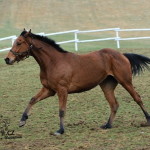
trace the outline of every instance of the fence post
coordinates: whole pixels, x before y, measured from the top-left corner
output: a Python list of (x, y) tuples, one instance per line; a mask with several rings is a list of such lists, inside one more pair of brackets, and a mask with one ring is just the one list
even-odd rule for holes
[(75, 51), (78, 51), (78, 40), (77, 33), (78, 35), (78, 30), (74, 32), (75, 40)]
[(119, 38), (120, 40), (119, 34), (119, 30), (121, 29), (117, 29), (115, 30), (116, 32), (116, 39), (115, 39), (117, 42), (117, 48), (120, 48), (120, 42)]

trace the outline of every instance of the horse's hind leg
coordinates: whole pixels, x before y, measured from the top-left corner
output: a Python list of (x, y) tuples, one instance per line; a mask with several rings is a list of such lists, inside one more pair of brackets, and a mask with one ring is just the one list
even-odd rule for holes
[(121, 83), (124, 88), (128, 91), (133, 98), (135, 102), (139, 105), (143, 112), (146, 118), (147, 122), (148, 123), (141, 125), (144, 126), (150, 126), (150, 116), (146, 110), (144, 106), (140, 96), (135, 90), (132, 84), (133, 83), (128, 82), (125, 82)]
[(107, 123), (101, 126), (101, 128), (105, 129), (113, 127), (112, 126), (112, 124), (116, 114), (117, 110), (119, 106), (118, 102), (116, 100), (114, 93), (114, 91), (118, 83), (116, 79), (113, 78), (115, 77), (109, 76), (100, 84), (101, 89), (102, 87), (102, 91), (103, 91), (106, 98), (109, 103), (111, 109), (111, 113)]

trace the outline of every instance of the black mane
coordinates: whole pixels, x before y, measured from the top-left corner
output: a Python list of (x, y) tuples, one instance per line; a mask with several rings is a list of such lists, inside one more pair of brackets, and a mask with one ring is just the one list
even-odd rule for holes
[[(57, 49), (55, 50), (59, 50), (58, 51), (63, 53), (67, 53), (67, 51), (66, 51), (59, 46), (54, 40), (48, 38), (48, 37), (34, 34), (32, 33), (30, 33), (30, 37), (35, 38), (33, 39), (37, 39), (46, 43), (50, 45), (55, 48)], [(20, 35), (20, 36), (24, 36), (27, 32), (28, 31), (23, 31)]]

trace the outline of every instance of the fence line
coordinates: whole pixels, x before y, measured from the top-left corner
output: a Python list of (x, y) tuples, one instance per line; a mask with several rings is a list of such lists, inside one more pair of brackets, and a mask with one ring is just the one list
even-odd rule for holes
[(120, 30), (120, 28), (108, 28), (106, 29), (105, 29), (92, 30), (78, 31), (78, 33), (85, 33), (96, 32), (109, 31), (113, 31)]
[[(75, 43), (75, 50), (78, 51), (78, 43), (93, 42), (103, 41), (108, 40), (112, 40), (116, 41), (117, 47), (118, 48), (120, 48), (120, 41), (129, 40), (133, 40), (146, 39), (150, 39), (150, 37), (149, 36), (145, 37), (136, 37), (122, 38), (119, 36), (119, 32), (123, 32), (138, 31), (150, 31), (150, 29), (128, 29), (112, 28), (108, 28), (106, 29), (90, 30), (81, 31), (77, 30), (63, 31), (64, 32), (49, 33), (45, 34), (44, 32), (38, 33), (37, 33), (38, 35), (47, 36), (59, 35), (64, 34), (73, 33), (74, 35), (74, 39), (65, 41), (57, 42), (59, 44), (71, 43)], [(114, 31), (115, 33), (115, 37), (102, 38), (86, 40), (82, 40), (78, 39), (78, 35), (84, 33), (90, 33), (99, 32), (103, 32), (106, 31)], [(5, 38), (0, 38), (0, 41), (9, 40), (11, 40), (12, 45), (17, 37), (15, 34), (14, 36), (4, 37)], [(10, 48), (3, 48), (5, 49), (0, 49), (0, 52), (6, 51), (12, 49)]]
[(72, 33), (74, 33), (80, 31), (78, 30), (71, 30), (69, 31), (64, 31), (62, 32), (50, 33), (44, 35), (46, 36), (59, 35), (61, 34)]
[(5, 48), (0, 50), (0, 52), (2, 52), (7, 51), (11, 49), (11, 47), (7, 48)]
[(82, 43), (91, 42), (95, 41), (95, 42), (108, 40), (115, 40), (117, 38), (115, 37), (111, 37), (113, 38), (109, 38), (99, 39), (87, 40), (82, 40), (78, 41), (78, 43)]

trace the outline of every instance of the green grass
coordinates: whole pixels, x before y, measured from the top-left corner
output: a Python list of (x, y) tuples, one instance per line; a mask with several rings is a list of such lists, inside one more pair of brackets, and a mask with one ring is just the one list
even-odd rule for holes
[[(64, 135), (58, 137), (51, 134), (57, 130), (59, 125), (58, 110), (58, 99), (56, 96), (42, 101), (36, 104), (32, 110), (27, 123), (25, 127), (19, 129), (18, 125), (21, 115), (32, 96), (34, 96), (41, 87), (39, 76), (39, 68), (32, 57), (12, 66), (8, 66), (4, 63), (4, 59), (7, 53), (0, 53), (0, 114), (10, 119), (10, 124), (9, 129), (14, 130), (16, 135), (22, 135), (21, 139), (0, 139), (0, 150), (59, 150), (145, 150), (150, 150), (150, 135), (149, 128), (143, 128), (139, 126), (145, 119), (141, 110), (126, 91), (119, 85), (116, 90), (116, 96), (120, 106), (112, 129), (108, 130), (103, 130), (98, 127), (106, 122), (109, 116), (110, 111), (109, 106), (103, 95), (102, 91), (97, 87), (87, 92), (77, 94), (69, 95), (65, 123), (66, 131)], [(110, 0), (105, 1), (101, 0), (81, 0), (65, 0), (61, 1), (51, 0), (31, 0), (26, 1), (14, 0), (0, 0), (0, 38), (13, 35), (19, 35), (24, 28), (32, 29), (33, 33), (42, 32), (49, 33), (75, 29), (84, 30), (88, 30), (119, 27), (122, 28), (149, 28), (150, 8), (149, 1), (130, 1), (118, 0), (114, 1)], [(147, 109), (150, 113), (150, 97), (149, 93), (150, 89), (150, 84), (149, 72), (145, 71), (142, 75), (133, 78), (134, 85), (140, 94)], [(133, 41), (121, 41), (121, 49), (117, 49), (122, 52), (131, 52), (145, 55), (150, 57), (149, 40), (135, 40)], [(84, 53), (100, 49), (106, 47), (116, 48), (116, 41), (105, 41), (103, 42), (80, 43), (78, 53)], [(95, 34), (83, 34), (79, 35), (79, 39), (89, 39), (111, 37), (115, 35), (113, 32), (102, 32)], [(125, 32), (120, 33), (120, 37), (149, 36), (149, 32)], [(58, 36), (51, 36), (51, 38), (57, 41), (74, 39), (72, 34)], [(74, 43), (61, 45), (64, 49), (74, 52)], [(4, 42), (0, 42), (0, 49), (11, 45), (9, 41)]]
[[(9, 150), (13, 149), (20, 150), (32, 149), (41, 150), (76, 150), (80, 149), (87, 150), (143, 150), (141, 149), (147, 150), (150, 148), (149, 137), (150, 139), (149, 127), (145, 128), (140, 127), (140, 124), (145, 121), (143, 114), (139, 107), (132, 99), (128, 93), (120, 86), (117, 87), (116, 92), (116, 96), (120, 104), (120, 107), (118, 112), (112, 129), (108, 130), (103, 130), (98, 127), (106, 122), (109, 116), (110, 109), (108, 104), (104, 97), (102, 92), (99, 87), (97, 87), (89, 91), (82, 93), (69, 95), (68, 99), (67, 112), (65, 122), (66, 131), (64, 135), (58, 137), (51, 135), (59, 128), (58, 107), (58, 100), (57, 96), (41, 101), (34, 106), (32, 110), (26, 125), (22, 128), (18, 128), (18, 123), (25, 108), (32, 96), (34, 96), (41, 87), (39, 76), (39, 67), (32, 57), (12, 66), (7, 66), (2, 59), (6, 56), (6, 52), (0, 54), (0, 75), (1, 79), (0, 94), (0, 114), (11, 119), (9, 129), (15, 130), (15, 134), (23, 135), (21, 139), (2, 139), (0, 142), (0, 149), (5, 149)], [(149, 92), (150, 88), (149, 84), (150, 80), (148, 71), (146, 71), (140, 76), (134, 77), (133, 81), (137, 91), (139, 92), (147, 109), (150, 110), (150, 97)], [(132, 52), (146, 55), (150, 57), (149, 53), (149, 49), (118, 49), (122, 52)], [(70, 45), (63, 48), (72, 50), (72, 46)], [(92, 49), (100, 49), (96, 45)], [(86, 49), (90, 51), (85, 45), (82, 49)], [(81, 49), (80, 53), (85, 53), (85, 51)]]

